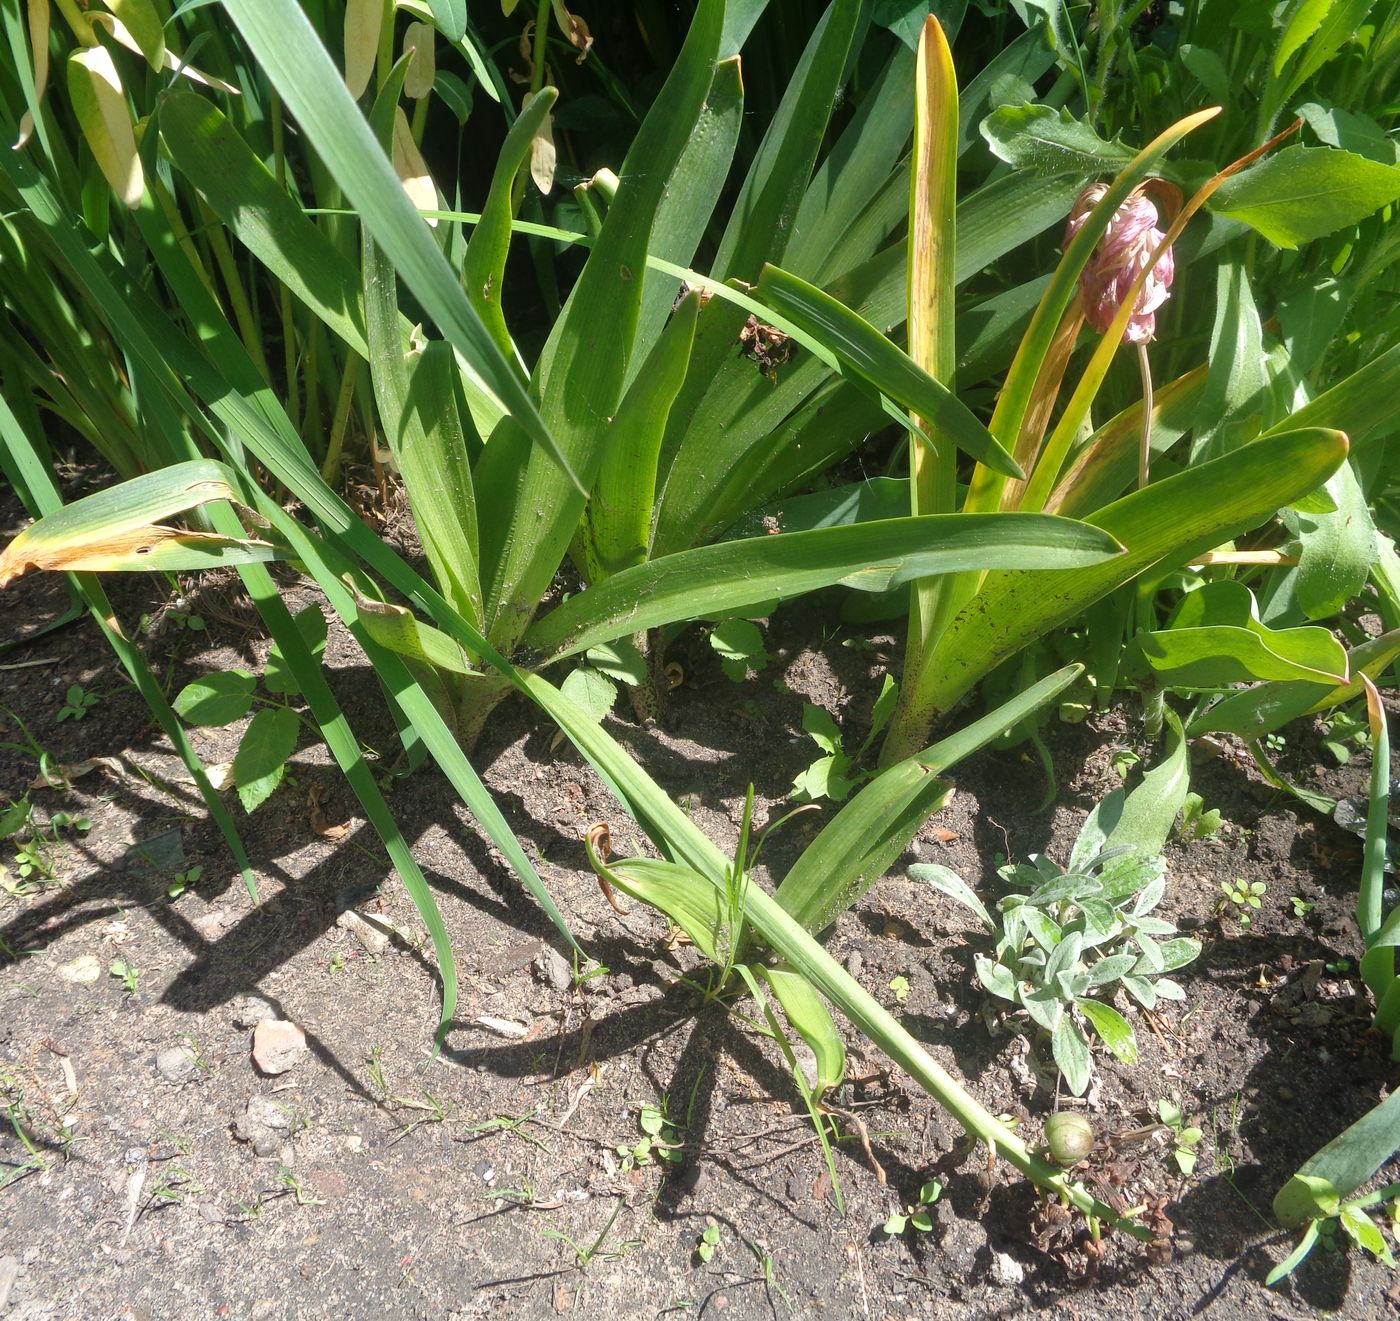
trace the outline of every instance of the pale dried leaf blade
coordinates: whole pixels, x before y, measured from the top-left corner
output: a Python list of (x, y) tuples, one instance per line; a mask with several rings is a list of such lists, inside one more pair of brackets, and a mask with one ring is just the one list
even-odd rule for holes
[[(166, 48), (163, 55), (163, 67), (190, 81), (231, 96), (241, 96), (241, 89), (216, 76), (207, 73), (192, 65), (185, 63), (183, 57)], [(137, 54), (142, 54), (141, 47), (123, 23), (110, 14), (96, 13), (88, 16), (90, 23), (101, 23), (117, 42)]]
[(133, 126), (119, 74), (109, 52), (99, 45), (74, 52), (68, 59), (68, 81), (71, 100), (83, 134), (104, 177), (125, 205), (133, 209), (139, 205), (144, 194), (144, 174), (136, 145)]
[[(42, 104), (46, 93), (50, 64), (49, 56), (50, 0), (28, 0), (27, 8), (30, 43), (33, 54), (35, 98), (36, 104)], [(15, 150), (21, 149), (33, 134), (34, 120), (32, 111), (26, 110), (21, 117), (18, 137), (14, 145)]]
[(584, 20), (568, 10), (563, 0), (552, 0), (553, 12), (559, 27), (571, 44), (581, 52), (576, 63), (583, 64), (594, 42), (589, 27)]
[[(438, 206), (438, 194), (429, 169), (413, 137), (410, 126), (402, 108), (396, 107), (392, 139), (392, 158), (394, 167), (409, 198), (419, 212), (436, 210)], [(426, 216), (427, 225), (435, 228), (439, 222), (436, 217)]]
[(403, 84), (403, 94), (412, 100), (419, 100), (428, 95), (432, 88), (435, 77), (435, 30), (431, 25), (420, 22), (410, 23), (404, 34), (404, 51), (412, 56)]
[(367, 89), (376, 58), (384, 10), (381, 0), (347, 0), (344, 28), (345, 80), (352, 97), (359, 99)]
[[(556, 166), (556, 150), (552, 134), (552, 115), (546, 115), (530, 145), (530, 171), (532, 179), (542, 194), (548, 195), (553, 188)], [(524, 100), (522, 109), (528, 105), (532, 97), (528, 95)]]

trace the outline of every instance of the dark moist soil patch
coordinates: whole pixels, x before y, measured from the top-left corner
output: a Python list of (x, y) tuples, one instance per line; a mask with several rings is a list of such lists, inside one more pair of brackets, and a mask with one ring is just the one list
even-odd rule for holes
[[(1164, 1264), (1115, 1239), (1092, 1275), (1081, 1234), (984, 1153), (969, 1156), (941, 1110), (855, 1040), (843, 1104), (861, 1116), (889, 1183), (882, 1188), (854, 1135), (836, 1157), (845, 1214), (775, 1046), (686, 987), (694, 954), (667, 951), (656, 914), (612, 912), (587, 871), (579, 838), (592, 821), (609, 820), (620, 852), (643, 844), (594, 776), (534, 713), (512, 700), (489, 727), (474, 759), (583, 944), (609, 971), (576, 987), (553, 931), (432, 769), (387, 784), (392, 806), (439, 898), (461, 966), (462, 1002), (445, 1052), (430, 1051), (440, 992), (421, 923), (322, 748), (301, 751), (286, 784), (242, 826), (262, 898), (253, 906), (197, 794), (87, 620), (7, 653), (0, 698), (60, 764), (112, 757), (66, 790), (30, 790), (41, 811), (85, 812), (93, 828), (52, 851), (57, 880), (0, 906), (0, 1079), (12, 1121), (3, 1137), (0, 1309), (23, 1318), (624, 1317), (1278, 1317), (1386, 1315), (1389, 1274), (1361, 1256), (1321, 1253), (1280, 1292), (1261, 1285), (1289, 1244), (1270, 1227), (1271, 1196), (1300, 1162), (1378, 1100), (1395, 1077), (1352, 978), (1325, 969), (1359, 953), (1352, 918), (1360, 841), (1270, 789), (1230, 754), (1197, 764), (1194, 788), (1227, 819), (1218, 839), (1172, 846), (1166, 911), (1206, 942), (1203, 958), (1181, 975), (1188, 1002), (1136, 1024), (1142, 1060), (1132, 1069), (1101, 1058), (1091, 1115), (1107, 1143), (1087, 1172), (1126, 1204), (1151, 1206), (1176, 1225), (1175, 1254)], [(686, 674), (661, 729), (609, 726), (722, 846), (733, 847), (746, 784), (754, 782), (760, 824), (786, 811), (792, 779), (816, 754), (801, 725), (804, 700), (825, 706), (858, 742), (894, 641), (844, 648), (816, 607), (782, 613), (768, 633), (773, 665), (743, 685), (728, 681), (702, 639), (676, 648)], [(986, 1105), (1038, 1132), (1052, 1101), (1035, 1083), (1022, 1037), (989, 1030), (971, 964), (980, 939), (958, 906), (904, 879), (902, 864), (837, 925), (830, 947)], [(944, 862), (975, 883), (990, 879), (996, 855), (1065, 854), (1089, 808), (1117, 783), (1117, 748), (1156, 758), (1126, 712), (1048, 730), (1059, 799), (1043, 813), (1044, 770), (1024, 749), (983, 755), (959, 768), (953, 803), (923, 829), (908, 858)], [(208, 628), (197, 635), (161, 613), (150, 581), (113, 583), (123, 620), (151, 613), (150, 656), (172, 692), (201, 672), (258, 662), (266, 647), (236, 589), (213, 578), (188, 593)], [(390, 755), (394, 740), (371, 672), (335, 628), (326, 665), (362, 740)], [(308, 1051), (288, 1072), (263, 1077), (250, 1059), (251, 994), (304, 1029)], [(1159, 1136), (1134, 1137), (1173, 1094), (1204, 1131), (1196, 1175), (1180, 1180)], [(880, 1226), (933, 1175), (946, 1183), (930, 1233), (887, 1242)], [(629, 1163), (644, 1105), (664, 1109), (679, 1159)], [(1247, 931), (1218, 911), (1221, 880), (1265, 881), (1264, 904)], [(29, 577), (6, 594), (10, 618), (33, 621), (64, 603), (49, 581)], [(814, 812), (773, 837), (768, 861), (781, 870), (820, 825)], [(21, 796), (37, 770), (31, 755), (0, 751), (0, 793)], [(102, 694), (84, 720), (56, 721), (70, 682)], [(206, 762), (228, 761), (240, 730), (194, 731)], [(1313, 736), (1291, 735), (1292, 774), (1320, 779)], [(1331, 792), (1362, 792), (1367, 768), (1363, 757), (1327, 781)], [(199, 864), (204, 876), (175, 901), (166, 893), (175, 875)], [(708, 1264), (695, 1251), (711, 1222), (721, 1241)], [(314, 598), (289, 585), (294, 609)]]

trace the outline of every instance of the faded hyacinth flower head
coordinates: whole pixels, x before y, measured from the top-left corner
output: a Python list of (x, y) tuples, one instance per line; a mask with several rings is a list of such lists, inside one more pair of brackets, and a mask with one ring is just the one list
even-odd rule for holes
[[(1135, 189), (1117, 211), (1079, 278), (1088, 322), (1101, 333), (1108, 330), (1132, 284), (1165, 236), (1159, 225), (1159, 209), (1142, 187)], [(1125, 343), (1144, 344), (1154, 339), (1156, 311), (1167, 301), (1174, 276), (1173, 253), (1168, 249), (1148, 276), (1138, 296), (1123, 336)], [(1064, 243), (1067, 247), (1109, 188), (1098, 182), (1085, 189), (1076, 200), (1067, 224)]]

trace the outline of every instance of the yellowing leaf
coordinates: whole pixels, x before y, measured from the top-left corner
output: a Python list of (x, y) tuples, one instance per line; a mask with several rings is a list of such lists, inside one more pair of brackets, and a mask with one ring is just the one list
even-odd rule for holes
[[(548, 195), (553, 187), (556, 164), (556, 150), (552, 134), (552, 117), (546, 113), (530, 145), (530, 169), (531, 177), (542, 194)], [(522, 110), (528, 106), (533, 98), (531, 93), (525, 97), (522, 104)]]
[[(438, 194), (430, 172), (414, 139), (406, 116), (401, 108), (396, 107), (392, 138), (392, 158), (394, 167), (409, 198), (420, 212), (435, 210), (438, 206)], [(437, 217), (425, 217), (429, 226), (436, 227), (438, 223)]]
[[(167, 48), (163, 52), (162, 67), (196, 83), (232, 96), (242, 95), (239, 88), (184, 61), (183, 57)], [(142, 47), (130, 30), (117, 18), (107, 13), (95, 13), (88, 16), (89, 23), (95, 26), (99, 24), (107, 30), (115, 41), (135, 53), (145, 55)]]
[(159, 71), (163, 66), (166, 53), (162, 20), (150, 0), (106, 0), (107, 5), (129, 32), (152, 69)]
[(384, 11), (382, 0), (347, 0), (344, 25), (345, 81), (352, 96), (357, 99), (365, 93), (376, 59)]
[(133, 208), (140, 204), (144, 191), (144, 176), (136, 145), (132, 122), (118, 72), (108, 50), (99, 46), (76, 51), (69, 58), (67, 68), (69, 92), (82, 131), (104, 176), (125, 205)]
[[(45, 96), (49, 72), (49, 51), (50, 7), (49, 0), (28, 0), (28, 23), (30, 40), (34, 61), (35, 104), (41, 104)], [(26, 110), (21, 117), (19, 135), (13, 147), (17, 150), (22, 148), (33, 133), (34, 121), (32, 111)]]
[(435, 30), (430, 24), (415, 22), (408, 25), (404, 37), (404, 53), (411, 53), (412, 57), (403, 84), (403, 94), (413, 100), (419, 100), (428, 95), (432, 88), (435, 76)]

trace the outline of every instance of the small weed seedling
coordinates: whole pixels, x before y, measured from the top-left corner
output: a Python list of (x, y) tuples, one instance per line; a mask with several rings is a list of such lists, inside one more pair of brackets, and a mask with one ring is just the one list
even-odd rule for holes
[(1189, 791), (1185, 797), (1182, 809), (1180, 832), (1182, 839), (1188, 841), (1213, 838), (1219, 833), (1222, 823), (1222, 817), (1219, 809), (1204, 810), (1204, 801), (1200, 795)]
[(1298, 896), (1289, 896), (1288, 900), (1293, 916), (1300, 920), (1304, 920), (1316, 907), (1316, 902), (1306, 901)]
[[(304, 719), (284, 698), (296, 699), (300, 691), (280, 648), (275, 643), (268, 655), (261, 683), (268, 696), (257, 693), (258, 679), (251, 671), (237, 668), (213, 672), (187, 685), (172, 699), (175, 712), (190, 725), (216, 727), (229, 725), (247, 715), (257, 703), (258, 707), (242, 737), (233, 764), (233, 780), (244, 809), (251, 813), (276, 790), (286, 775), (288, 761), (296, 751)], [(327, 623), (318, 606), (312, 605), (297, 613), (294, 623), (315, 658), (320, 656), (326, 644)]]
[(903, 975), (896, 975), (888, 984), (888, 988), (893, 994), (898, 1004), (905, 1004), (909, 997), (911, 990), (910, 982)]
[(1199, 1155), (1197, 1149), (1203, 1137), (1202, 1129), (1187, 1124), (1185, 1112), (1177, 1100), (1162, 1097), (1157, 1106), (1158, 1117), (1171, 1132), (1172, 1157), (1182, 1177), (1189, 1177), (1195, 1170)]
[(642, 1136), (634, 1145), (620, 1144), (615, 1150), (623, 1159), (622, 1168), (624, 1172), (636, 1166), (647, 1166), (658, 1160), (669, 1165), (679, 1164), (683, 1158), (683, 1146), (676, 1126), (668, 1117), (664, 1106), (645, 1105), (641, 1109), (638, 1121)]
[(892, 678), (887, 677), (873, 708), (871, 728), (860, 748), (852, 755), (844, 751), (843, 734), (828, 711), (811, 703), (804, 704), (803, 728), (821, 750), (822, 755), (794, 778), (792, 796), (799, 802), (812, 802), (823, 797), (840, 803), (858, 786), (875, 775), (874, 769), (860, 769), (860, 764), (893, 715), (897, 700), (897, 688)]
[(173, 900), (177, 899), (189, 889), (196, 885), (201, 878), (204, 870), (203, 866), (196, 864), (182, 871), (177, 872), (173, 880), (167, 887), (167, 896)]
[(559, 1240), (573, 1250), (578, 1268), (586, 1271), (593, 1260), (614, 1260), (623, 1256), (627, 1250), (640, 1245), (640, 1240), (625, 1240), (610, 1248), (604, 1248), (607, 1239), (626, 1202), (621, 1196), (615, 1205), (611, 1215), (594, 1241), (589, 1246), (582, 1246), (562, 1231), (547, 1229), (542, 1231), (542, 1236)]
[(702, 1262), (707, 1263), (713, 1259), (720, 1246), (722, 1232), (718, 1223), (711, 1223), (706, 1226), (699, 1239), (696, 1249), (696, 1254)]
[(56, 719), (60, 723), (68, 719), (79, 721), (85, 718), (89, 711), (101, 701), (101, 695), (85, 690), (80, 684), (72, 684), (67, 687), (64, 702)]
[(940, 1197), (943, 1190), (943, 1184), (937, 1179), (924, 1183), (921, 1187), (916, 1201), (904, 1207), (903, 1211), (891, 1214), (883, 1225), (883, 1232), (891, 1238), (901, 1235), (910, 1227), (921, 1234), (931, 1232), (933, 1225), (930, 1210)]
[(751, 620), (731, 619), (717, 625), (710, 633), (710, 644), (721, 660), (721, 665), (727, 677), (734, 682), (744, 682), (751, 671), (761, 671), (770, 663), (771, 657), (766, 648), (761, 630)]
[(1347, 765), (1355, 752), (1368, 747), (1370, 742), (1369, 726), (1363, 705), (1355, 713), (1345, 710), (1337, 710), (1323, 727), (1325, 736), (1322, 740), (1322, 745), (1336, 760), (1339, 765)]
[(1348, 1242), (1361, 1248), (1393, 1270), (1398, 1266), (1381, 1229), (1366, 1211), (1368, 1207), (1389, 1202), (1392, 1234), (1400, 1227), (1400, 1185), (1391, 1185), (1377, 1191), (1341, 1204), (1334, 1215), (1310, 1220), (1301, 1239), (1286, 1259), (1273, 1269), (1266, 1278), (1266, 1285), (1272, 1287), (1297, 1270), (1320, 1242), (1331, 1251), (1345, 1250)]
[(140, 975), (136, 965), (128, 960), (120, 959), (112, 961), (108, 971), (112, 977), (122, 981), (125, 992), (129, 995), (135, 995), (138, 989)]
[(1216, 911), (1218, 916), (1230, 909), (1241, 928), (1248, 928), (1252, 923), (1252, 912), (1261, 910), (1263, 897), (1268, 890), (1264, 881), (1246, 882), (1239, 877), (1232, 882), (1220, 882), (1224, 898), (1218, 905)]

